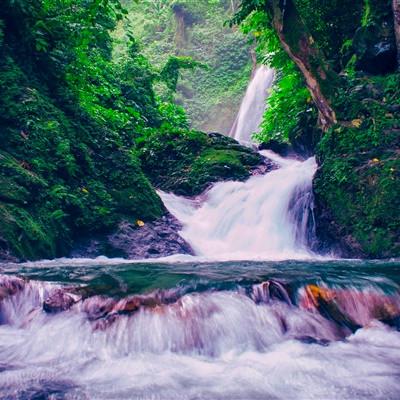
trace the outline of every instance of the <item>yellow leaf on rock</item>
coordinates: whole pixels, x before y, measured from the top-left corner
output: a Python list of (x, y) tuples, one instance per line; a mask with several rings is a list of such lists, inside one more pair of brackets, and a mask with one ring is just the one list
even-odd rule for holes
[(374, 163), (378, 163), (381, 161), (377, 158), (373, 158), (372, 161)]
[(354, 127), (359, 128), (361, 126), (362, 122), (362, 120), (360, 119), (355, 119), (351, 121), (351, 125)]
[(137, 220), (136, 223), (139, 227), (142, 227), (146, 224), (141, 220)]

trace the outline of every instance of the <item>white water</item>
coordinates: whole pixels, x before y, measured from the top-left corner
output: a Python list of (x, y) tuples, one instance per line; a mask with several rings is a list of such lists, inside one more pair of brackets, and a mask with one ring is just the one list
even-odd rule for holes
[[(172, 304), (150, 309), (143, 308), (133, 315), (121, 315), (112, 323), (99, 328), (97, 322), (88, 320), (87, 310), (99, 299), (93, 298), (77, 304), (68, 311), (57, 314), (45, 314), (41, 308), (43, 301), (50, 292), (60, 286), (32, 281), (21, 292), (3, 300), (1, 305), (0, 344), (0, 398), (9, 399), (59, 398), (72, 399), (130, 399), (163, 400), (188, 399), (234, 399), (239, 400), (260, 399), (396, 399), (400, 390), (400, 334), (374, 320), (344, 341), (338, 341), (337, 330), (332, 322), (317, 314), (278, 301), (258, 304), (239, 290), (188, 294)], [(320, 340), (334, 341), (327, 346), (305, 343), (295, 338), (310, 336)]]
[(243, 144), (249, 144), (252, 142), (251, 137), (252, 134), (258, 132), (261, 121), (265, 110), (268, 91), (272, 86), (274, 78), (274, 71), (266, 66), (262, 65), (257, 68), (247, 90), (241, 104), (239, 112), (229, 135)]
[(311, 188), (313, 176), (317, 166), (314, 158), (303, 161), (281, 157), (269, 151), (264, 151), (263, 154), (278, 164), (279, 168), (265, 175), (254, 176), (245, 182), (223, 182), (217, 184), (205, 194), (205, 199), (199, 205), (198, 201), (160, 192), (163, 201), (167, 208), (183, 225), (180, 235), (191, 245), (197, 255), (214, 259), (247, 259), (295, 259), (315, 256), (308, 248), (308, 237), (312, 215)]

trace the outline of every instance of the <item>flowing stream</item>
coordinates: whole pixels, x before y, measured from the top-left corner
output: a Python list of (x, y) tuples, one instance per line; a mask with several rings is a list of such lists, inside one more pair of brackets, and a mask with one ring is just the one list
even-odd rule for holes
[(253, 399), (397, 399), (400, 392), (400, 328), (399, 263), (334, 261), (328, 262), (258, 262), (142, 264), (122, 264), (112, 260), (104, 260), (90, 263), (86, 260), (59, 261), (5, 266), (0, 269), (0, 397), (6, 399)]
[[(192, 245), (196, 255), (135, 262), (121, 259), (64, 259), (0, 265), (0, 399), (95, 399), (188, 400), (211, 399), (243, 400), (290, 399), (399, 399), (400, 392), (400, 263), (396, 261), (335, 260), (321, 257), (311, 251), (310, 246), (315, 238), (313, 213), (312, 180), (317, 167), (315, 159), (302, 160), (281, 157), (266, 150), (262, 154), (275, 164), (275, 169), (264, 175), (253, 176), (245, 182), (223, 182), (215, 185), (199, 197), (190, 199), (160, 192), (165, 205), (182, 224), (181, 236)], [(250, 134), (257, 130), (262, 115), (267, 88), (272, 84), (273, 72), (260, 66), (249, 86), (235, 126), (235, 138), (251, 146)]]

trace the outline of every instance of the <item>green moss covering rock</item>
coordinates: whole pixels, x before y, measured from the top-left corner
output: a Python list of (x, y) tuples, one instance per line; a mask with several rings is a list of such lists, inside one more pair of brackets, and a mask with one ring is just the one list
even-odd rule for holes
[(233, 139), (214, 133), (210, 134), (194, 131), (170, 131), (164, 132), (156, 132), (145, 139), (139, 147), (140, 157), (144, 171), (154, 185), (158, 188), (178, 194), (191, 196), (200, 194), (214, 182), (225, 180), (245, 180), (257, 166), (263, 163), (263, 157), (251, 149), (241, 146)]
[(400, 256), (400, 111), (399, 97), (400, 79), (399, 73), (381, 78), (364, 77), (355, 80), (351, 88), (343, 92), (338, 104), (350, 121), (346, 126), (336, 126), (324, 135), (318, 146), (318, 156), (320, 167), (314, 182), (317, 204), (318, 229), (320, 237), (339, 243), (344, 255), (374, 258), (395, 257)]

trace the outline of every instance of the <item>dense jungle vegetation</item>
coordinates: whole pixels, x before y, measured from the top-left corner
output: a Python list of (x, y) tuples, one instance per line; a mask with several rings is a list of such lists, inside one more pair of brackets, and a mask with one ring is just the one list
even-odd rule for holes
[[(165, 0), (161, 1), (143, 0), (139, 2), (123, 1), (129, 14), (119, 25), (114, 35), (118, 42), (124, 44), (129, 31), (140, 40), (143, 52), (153, 64), (159, 67), (165, 64), (170, 56), (191, 57), (201, 65), (195, 72), (183, 70), (175, 91), (171, 92), (161, 85), (157, 85), (156, 89), (162, 98), (173, 101), (184, 107), (192, 128), (208, 131), (214, 131), (227, 134), (237, 113), (243, 93), (246, 87), (255, 61), (250, 54), (252, 48), (246, 36), (236, 27), (230, 28), (226, 23), (233, 15), (239, 4), (238, 0), (204, 0), (200, 1), (188, 0)], [(119, 54), (120, 48), (117, 44), (115, 53)]]
[[(399, 134), (400, 130), (399, 17), (398, 2), (387, 0), (242, 0), (144, 0), (140, 1), (98, 0), (5, 0), (0, 10), (0, 252), (2, 258), (15, 256), (22, 259), (49, 258), (68, 254), (76, 238), (111, 231), (122, 221), (151, 221), (166, 213), (153, 185), (186, 194), (197, 194), (211, 182), (230, 178), (245, 179), (258, 161), (257, 155), (216, 136), (212, 137), (193, 129), (227, 132), (249, 78), (255, 59), (276, 69), (277, 77), (257, 140), (266, 143), (289, 143), (302, 155), (316, 153), (320, 166), (314, 185), (319, 236), (323, 243), (338, 242), (344, 254), (371, 257), (400, 256)], [(169, 180), (160, 182), (160, 174), (164, 169)]]
[(241, 24), (243, 30), (256, 38), (258, 56), (278, 71), (278, 78), (269, 100), (261, 131), (256, 137), (260, 141), (290, 142), (299, 152), (316, 152), (320, 166), (314, 184), (319, 237), (329, 236), (338, 242), (352, 254), (380, 257), (400, 254), (400, 187), (399, 183), (400, 161), (399, 155), (400, 123), (399, 25), (400, 13), (398, 2), (385, 0), (333, 1), (289, 0), (285, 2), (249, 0), (243, 2), (232, 22)]

